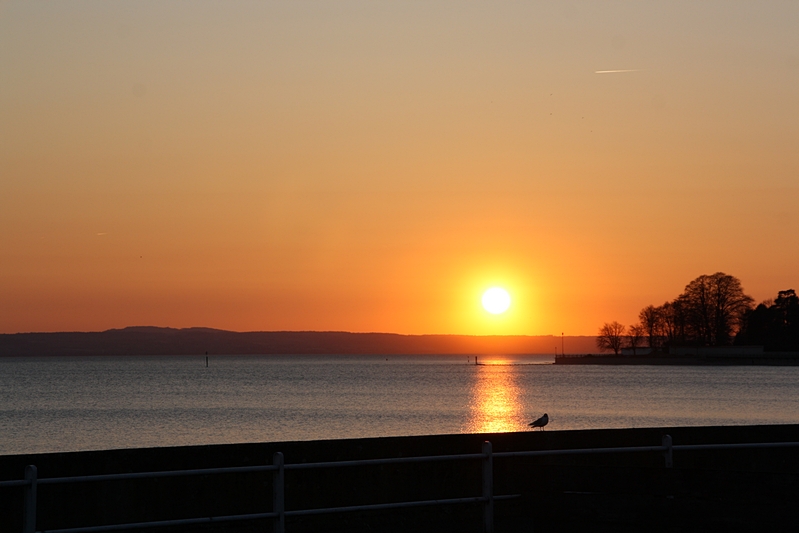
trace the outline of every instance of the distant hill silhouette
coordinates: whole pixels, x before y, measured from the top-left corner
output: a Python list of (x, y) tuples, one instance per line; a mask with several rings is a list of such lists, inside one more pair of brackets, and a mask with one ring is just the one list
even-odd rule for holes
[[(181, 329), (154, 327), (129, 327), (98, 332), (68, 332), (0, 334), (0, 356), (115, 355), (183, 355), (218, 354), (554, 354), (556, 347), (560, 352), (561, 338), (556, 336), (479, 336), (457, 335), (405, 335), (385, 333), (369, 333), (290, 331), (236, 332), (206, 328), (191, 328)], [(591, 336), (565, 337), (566, 353), (586, 353), (595, 350), (595, 337)]]

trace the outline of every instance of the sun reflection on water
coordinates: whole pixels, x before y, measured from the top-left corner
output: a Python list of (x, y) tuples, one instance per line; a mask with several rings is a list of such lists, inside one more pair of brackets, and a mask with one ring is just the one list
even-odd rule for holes
[(527, 429), (525, 424), (523, 411), (520, 399), (521, 395), (516, 380), (516, 373), (513, 366), (509, 366), (506, 361), (498, 360), (493, 360), (484, 365), (476, 366), (471, 394), (469, 418), (464, 430), (469, 433), (486, 433), (520, 431)]

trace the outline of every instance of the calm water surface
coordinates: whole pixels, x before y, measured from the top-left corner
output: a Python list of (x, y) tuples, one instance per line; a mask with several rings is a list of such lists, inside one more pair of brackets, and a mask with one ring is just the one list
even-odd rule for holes
[(204, 357), (160, 357), (0, 358), (0, 454), (222, 443), (527, 430), (527, 423), (546, 412), (550, 415), (550, 429), (616, 428), (685, 425), (719, 425), (799, 423), (799, 367), (756, 367), (552, 366), (552, 357), (480, 357), (481, 367), (465, 356), (213, 356), (207, 369)]

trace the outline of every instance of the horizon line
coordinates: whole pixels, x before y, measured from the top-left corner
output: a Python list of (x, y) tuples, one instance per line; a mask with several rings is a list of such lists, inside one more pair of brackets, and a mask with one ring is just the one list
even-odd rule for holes
[(540, 334), (525, 334), (521, 333), (499, 334), (440, 333), (404, 333), (373, 331), (319, 330), (232, 330), (203, 326), (176, 327), (168, 326), (154, 326), (136, 325), (134, 326), (115, 327), (102, 330), (74, 330), (2, 332), (0, 335), (64, 334), (74, 333), (79, 334), (105, 333), (115, 331), (142, 329), (183, 331), (188, 330), (205, 330), (221, 332), (242, 334), (251, 333), (341, 333), (355, 335), (390, 335), (412, 337), (434, 336), (487, 337), (593, 337), (597, 335), (578, 334), (574, 335)]

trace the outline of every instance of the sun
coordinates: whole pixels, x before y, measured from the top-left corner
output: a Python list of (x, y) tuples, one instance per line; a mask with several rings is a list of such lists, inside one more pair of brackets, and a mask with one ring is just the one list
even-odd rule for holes
[(505, 289), (497, 287), (492, 287), (485, 291), (482, 297), (482, 304), (486, 311), (492, 314), (502, 314), (510, 307), (511, 301), (510, 295)]

